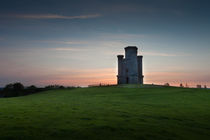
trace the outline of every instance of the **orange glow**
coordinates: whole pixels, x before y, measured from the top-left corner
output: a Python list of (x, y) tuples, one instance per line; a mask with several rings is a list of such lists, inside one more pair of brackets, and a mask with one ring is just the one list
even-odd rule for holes
[[(109, 68), (87, 69), (80, 69), (60, 68), (59, 68), (51, 70), (52, 69), (46, 69), (45, 71), (38, 69), (32, 69), (28, 70), (20, 69), (15, 69), (16, 72), (14, 72), (14, 69), (9, 69), (2, 72), (6, 77), (8, 70), (10, 74), (9, 75), (13, 77), (17, 80), (21, 82), (26, 85), (30, 85), (33, 84), (39, 86), (43, 86), (51, 84), (55, 84), (69, 86), (87, 86), (89, 85), (102, 83), (103, 84), (117, 84), (117, 68)], [(191, 87), (196, 87), (197, 84), (204, 85), (202, 86), (207, 85), (207, 87), (210, 87), (209, 77), (203, 73), (191, 72), (192, 73), (186, 72), (149, 72), (145, 71), (144, 74), (144, 83), (147, 84), (156, 84), (163, 85), (164, 83), (168, 83), (173, 86), (179, 86), (181, 82), (184, 85), (188, 84), (187, 85)], [(15, 82), (12, 79), (11, 82)]]
[(206, 76), (195, 72), (196, 73), (180, 72), (148, 72), (150, 73), (145, 73), (145, 83), (151, 83), (163, 85), (165, 83), (169, 83), (171, 85), (175, 86), (179, 86), (181, 82), (183, 85), (187, 85), (186, 84), (191, 87), (196, 87), (197, 84), (210, 86), (210, 82), (207, 80)]
[[(106, 68), (104, 69), (96, 69), (68, 70), (59, 70), (60, 76), (58, 73), (53, 79), (49, 79), (39, 80), (38, 84), (46, 85), (50, 83), (53, 84), (57, 84), (69, 86), (69, 85), (76, 86), (85, 86), (89, 85), (102, 83), (105, 84), (117, 84), (116, 69), (110, 68)], [(194, 73), (176, 72), (147, 72), (149, 73), (145, 73), (144, 83), (147, 84), (155, 84), (162, 85), (166, 83), (168, 83), (173, 86), (179, 86), (181, 82), (185, 87), (186, 84), (191, 87), (194, 87), (198, 84), (210, 86), (210, 82), (202, 82), (205, 80), (199, 80), (199, 78), (195, 77)]]
[(46, 85), (50, 83), (52, 84), (56, 84), (70, 86), (85, 86), (89, 85), (102, 83), (105, 84), (116, 84), (117, 82), (115, 69), (85, 69), (81, 70), (72, 70), (66, 71), (66, 70), (62, 70), (62, 72), (64, 71), (65, 75), (62, 74), (62, 75), (57, 74), (53, 79), (49, 79), (39, 80), (38, 83), (44, 85)]

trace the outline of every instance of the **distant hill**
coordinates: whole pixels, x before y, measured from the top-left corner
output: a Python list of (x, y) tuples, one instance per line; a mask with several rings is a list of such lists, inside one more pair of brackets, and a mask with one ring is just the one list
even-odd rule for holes
[(81, 88), (70, 90), (65, 89), (61, 90), (53, 90), (42, 92), (39, 94), (10, 98), (0, 98), (0, 105), (1, 109), (0, 114), (0, 139), (57, 139), (72, 139), (79, 140), (89, 139), (91, 140), (98, 139), (102, 140), (113, 139), (125, 140), (140, 139), (210, 139), (210, 90), (184, 88), (162, 87), (148, 88), (150, 87), (136, 88), (130, 88), (130, 86), (122, 88), (117, 86), (115, 87), (103, 87)]

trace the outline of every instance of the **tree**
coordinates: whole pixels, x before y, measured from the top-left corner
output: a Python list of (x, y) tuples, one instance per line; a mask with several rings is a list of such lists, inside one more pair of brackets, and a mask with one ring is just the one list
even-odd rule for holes
[(0, 91), (0, 97), (3, 97), (3, 93), (1, 88)]
[(182, 87), (184, 87), (182, 83), (181, 82), (180, 87), (184, 88)]
[(17, 82), (18, 83), (10, 84), (6, 85), (4, 89), (3, 90), (3, 96), (6, 97), (11, 97), (20, 96), (24, 94), (24, 87), (21, 83)]
[(185, 87), (188, 88), (189, 88), (188, 84), (186, 83)]

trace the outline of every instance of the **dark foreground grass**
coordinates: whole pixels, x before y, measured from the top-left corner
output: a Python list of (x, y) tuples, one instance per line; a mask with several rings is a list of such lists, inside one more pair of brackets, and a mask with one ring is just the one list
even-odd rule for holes
[(130, 88), (108, 87), (103, 87), (99, 88), (86, 88), (70, 90), (55, 90), (27, 96), (12, 98), (0, 98), (0, 139), (78, 139), (86, 140), (87, 139), (117, 139), (121, 140), (126, 139), (196, 139), (210, 139), (210, 90), (200, 89), (166, 88)]

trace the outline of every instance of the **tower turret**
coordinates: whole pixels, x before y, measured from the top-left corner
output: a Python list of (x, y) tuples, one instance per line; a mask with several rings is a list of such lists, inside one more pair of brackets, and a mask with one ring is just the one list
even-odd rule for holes
[(137, 56), (138, 68), (138, 80), (139, 84), (143, 84), (143, 76), (144, 78), (143, 73), (143, 66), (142, 62), (143, 56)]
[(137, 55), (137, 47), (135, 46), (129, 46), (125, 48), (125, 59), (126, 67), (125, 65), (126, 69), (126, 83), (134, 84), (138, 83), (138, 70)]
[(118, 84), (122, 84), (123, 72), (123, 57), (125, 56), (121, 55), (116, 56), (118, 57), (118, 77), (117, 75), (118, 79)]

